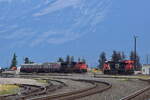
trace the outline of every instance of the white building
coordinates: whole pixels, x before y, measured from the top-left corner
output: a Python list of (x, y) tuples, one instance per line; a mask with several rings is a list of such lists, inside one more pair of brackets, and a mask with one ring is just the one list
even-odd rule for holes
[(142, 68), (142, 74), (149, 75), (150, 75), (150, 65), (143, 65)]

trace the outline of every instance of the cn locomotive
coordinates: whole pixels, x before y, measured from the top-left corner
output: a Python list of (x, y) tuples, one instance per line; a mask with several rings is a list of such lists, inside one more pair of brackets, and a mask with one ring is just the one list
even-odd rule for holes
[(21, 67), (20, 72), (33, 73), (33, 72), (40, 73), (55, 73), (53, 72), (58, 73), (74, 73), (72, 72), (79, 73), (83, 73), (87, 72), (87, 69), (88, 67), (85, 63), (81, 62), (73, 62), (69, 63), (65, 62), (57, 62), (53, 63), (49, 63), (37, 64), (36, 63), (30, 64), (22, 64)]
[(110, 61), (106, 61), (103, 66), (103, 73), (106, 74), (127, 74), (125, 75), (129, 74), (127, 75), (132, 74), (134, 74), (134, 61), (132, 60), (124, 60), (122, 61), (116, 62)]

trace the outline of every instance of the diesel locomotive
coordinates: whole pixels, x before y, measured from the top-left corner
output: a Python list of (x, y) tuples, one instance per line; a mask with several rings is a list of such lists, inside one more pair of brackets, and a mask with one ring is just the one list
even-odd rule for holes
[(106, 74), (129, 74), (127, 75), (132, 74), (134, 74), (134, 61), (132, 60), (124, 60), (122, 61), (116, 62), (110, 61), (106, 61), (103, 66), (103, 73)]

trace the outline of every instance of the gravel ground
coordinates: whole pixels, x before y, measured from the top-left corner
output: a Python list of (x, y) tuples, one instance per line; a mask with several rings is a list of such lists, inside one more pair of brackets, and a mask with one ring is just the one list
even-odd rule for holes
[[(80, 79), (95, 80), (104, 81), (108, 82), (112, 84), (112, 88), (106, 91), (105, 91), (102, 93), (97, 94), (93, 95), (80, 99), (77, 100), (118, 100), (123, 97), (127, 96), (136, 91), (138, 91), (138, 90), (143, 88), (149, 86), (149, 83), (135, 79), (122, 79), (106, 78), (94, 78), (92, 74), (91, 75), (85, 74), (81, 75), (83, 74), (78, 75), (80, 74), (75, 74), (71, 76), (38, 76), (44, 78), (44, 77), (47, 78), (51, 78), (49, 79), (55, 78), (53, 79), (60, 78), (69, 78)], [(68, 85), (67, 87), (63, 87), (62, 89), (57, 90), (51, 94), (57, 94), (67, 92), (73, 91), (91, 86), (91, 84), (90, 83), (86, 83), (69, 80), (63, 79), (56, 79), (63, 82), (67, 84)], [(35, 84), (33, 80), (29, 80), (32, 82), (26, 81), (24, 80), (23, 84), (25, 82), (33, 83)], [(0, 79), (0, 85), (1, 83), (2, 81), (3, 83), (3, 79)], [(16, 80), (18, 80), (18, 79), (14, 79), (10, 78), (15, 81)], [(144, 100), (142, 99), (134, 99), (137, 100)], [(19, 79), (20, 80), (18, 81), (22, 81), (22, 79)], [(150, 93), (149, 91), (148, 95)], [(144, 99), (147, 100), (149, 99)]]
[(148, 91), (147, 91), (136, 97), (131, 100), (150, 100), (150, 90)]
[[(112, 84), (112, 88), (102, 93), (97, 94), (93, 95), (80, 99), (77, 100), (119, 100), (123, 97), (127, 96), (134, 92), (144, 88), (150, 85), (149, 84), (149, 83), (142, 81), (141, 81), (137, 79), (123, 79), (107, 78), (95, 78), (91, 76), (93, 75), (76, 75), (76, 74), (72, 76), (62, 76), (60, 77), (67, 78), (81, 79), (85, 79), (96, 80), (105, 81)], [(57, 76), (52, 76), (55, 77), (59, 77)], [(140, 99), (138, 100), (142, 100), (144, 99)], [(137, 100), (136, 98), (135, 100)]]
[(62, 93), (69, 92), (81, 89), (87, 88), (92, 86), (92, 84), (90, 83), (83, 82), (70, 80), (66, 79), (58, 79), (58, 80), (63, 82), (68, 85), (64, 87), (61, 89), (57, 90), (51, 94), (54, 94), (52, 95)]
[(23, 84), (34, 85), (41, 86), (48, 85), (46, 83), (42, 83), (35, 81), (37, 80), (29, 79), (15, 78), (0, 78), (0, 84)]
[[(123, 97), (127, 96), (132, 93), (139, 90), (140, 89), (141, 89), (149, 85), (147, 82), (145, 82), (138, 80), (130, 80), (114, 79), (96, 79), (99, 80), (106, 81), (112, 83), (112, 88), (102, 93), (98, 94), (97, 94), (90, 96), (80, 99), (77, 100), (119, 100)], [(137, 100), (136, 98), (135, 100)]]

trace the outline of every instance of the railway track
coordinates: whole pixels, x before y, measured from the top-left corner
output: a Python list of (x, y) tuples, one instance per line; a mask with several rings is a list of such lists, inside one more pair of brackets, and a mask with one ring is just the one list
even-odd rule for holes
[[(149, 100), (148, 97), (150, 98), (150, 94), (149, 96), (150, 90), (150, 86), (148, 86), (144, 88), (132, 93), (133, 94), (131, 94), (120, 99), (121, 100)], [(150, 82), (149, 78), (148, 80), (140, 78), (136, 78), (122, 77), (116, 77), (102, 76), (101, 77), (96, 75), (94, 76), (97, 78), (109, 78), (122, 79), (136, 79), (150, 83)], [(149, 94), (146, 96), (145, 94)], [(149, 93), (145, 93), (147, 92), (148, 92)]]
[[(93, 86), (85, 89), (82, 89), (66, 93), (59, 94), (55, 95), (43, 96), (31, 99), (29, 100), (69, 100), (73, 99), (72, 100), (84, 97), (98, 93), (100, 93), (107, 90), (113, 86), (110, 84), (110, 83), (98, 81), (90, 80), (74, 80), (77, 81), (81, 81), (88, 82), (92, 84), (93, 84)], [(103, 88), (101, 86), (102, 84), (105, 85)]]
[(144, 96), (144, 93), (150, 90), (150, 86), (148, 87), (147, 87), (138, 91), (137, 91), (130, 95), (122, 98), (119, 100), (134, 100), (132, 99), (139, 100), (144, 100), (144, 98), (140, 99), (136, 99), (134, 98), (139, 98), (137, 97), (143, 94)]
[[(60, 81), (56, 80), (47, 80), (47, 81), (49, 85), (45, 86), (37, 86), (33, 85), (21, 84), (17, 85), (24, 90), (22, 91), (18, 94), (5, 95), (1, 96), (0, 95), (0, 100), (25, 100), (32, 97), (37, 96), (45, 95), (47, 93), (54, 91), (58, 89), (60, 89), (64, 86), (66, 86), (66, 84)], [(60, 84), (61, 85), (55, 85), (50, 82), (53, 81), (54, 81)]]
[(38, 91), (44, 91), (44, 87), (36, 86), (32, 85), (20, 84), (15, 84), (18, 86), (21, 88), (23, 89), (21, 90), (24, 90), (19, 93), (7, 95), (4, 95), (0, 96), (0, 100), (3, 100), (8, 99), (14, 97), (20, 96), (23, 95), (21, 96), (29, 94), (31, 95)]
[(29, 94), (22, 97), (19, 98), (19, 100), (26, 100), (32, 97), (41, 96), (41, 95), (45, 95), (50, 92), (57, 91), (55, 90), (60, 89), (64, 86), (66, 86), (66, 84), (60, 81), (56, 80), (52, 80), (44, 79), (47, 80), (49, 84), (50, 84), (51, 81), (54, 81), (60, 84), (61, 85), (56, 85), (52, 84), (50, 85), (42, 88), (38, 91), (34, 92), (30, 94), (31, 93), (27, 93)]

